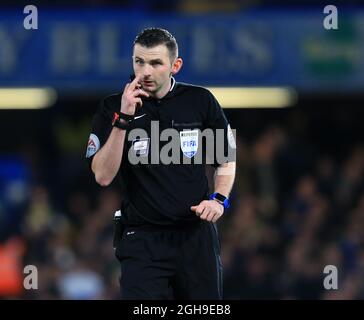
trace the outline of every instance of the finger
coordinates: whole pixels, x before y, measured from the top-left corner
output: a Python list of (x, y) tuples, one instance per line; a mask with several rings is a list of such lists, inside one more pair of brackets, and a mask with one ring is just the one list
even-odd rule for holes
[(132, 101), (136, 104), (136, 107), (140, 107), (144, 104), (143, 103), (141, 98), (137, 98)]
[(122, 92), (125, 92), (128, 88), (130, 85), (130, 83), (127, 83), (124, 87), (124, 91)]
[(134, 91), (133, 92), (133, 96), (142, 96), (149, 97), (149, 94), (145, 91), (142, 89), (138, 89)]
[(205, 207), (201, 215), (200, 216), (201, 219), (206, 220), (207, 218), (207, 217), (211, 211), (208, 207)]
[(148, 93), (142, 89), (140, 89), (140, 95), (142, 95), (146, 97), (149, 97), (149, 93)]
[(205, 208), (204, 206), (200, 205), (199, 205), (196, 210), (196, 214), (197, 216), (201, 216), (201, 215), (203, 212)]
[(213, 216), (212, 215), (211, 220), (208, 220), (214, 223), (222, 216), (222, 213), (220, 212), (215, 212)]
[(141, 78), (141, 76), (136, 76), (132, 82), (131, 82), (129, 87), (131, 90), (135, 90), (139, 84), (139, 82)]
[(199, 206), (191, 206), (191, 208), (190, 209), (195, 212), (196, 212), (196, 211), (198, 207)]
[(211, 210), (208, 215), (207, 214), (206, 220), (210, 222), (214, 219), (215, 215), (219, 214), (215, 211), (213, 210)]
[(217, 215), (216, 213), (212, 220), (213, 224), (214, 223), (222, 216), (222, 213), (218, 213)]

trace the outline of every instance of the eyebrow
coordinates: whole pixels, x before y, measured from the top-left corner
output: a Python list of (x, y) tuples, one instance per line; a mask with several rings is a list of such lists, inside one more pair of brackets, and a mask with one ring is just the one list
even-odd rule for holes
[[(150, 63), (162, 63), (164, 62), (160, 59), (154, 59), (150, 60)], [(136, 56), (135, 55), (135, 60), (139, 59), (140, 60), (144, 61), (144, 59), (140, 57)]]
[(164, 62), (160, 59), (153, 59), (149, 61), (152, 63), (157, 63), (155, 62), (162, 63)]

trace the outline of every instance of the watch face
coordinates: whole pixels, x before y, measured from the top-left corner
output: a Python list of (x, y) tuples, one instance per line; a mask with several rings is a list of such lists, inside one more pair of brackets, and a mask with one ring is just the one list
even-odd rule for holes
[(226, 198), (227, 197), (225, 197), (222, 195), (218, 193), (215, 195), (215, 197), (216, 199), (222, 202), (224, 202)]

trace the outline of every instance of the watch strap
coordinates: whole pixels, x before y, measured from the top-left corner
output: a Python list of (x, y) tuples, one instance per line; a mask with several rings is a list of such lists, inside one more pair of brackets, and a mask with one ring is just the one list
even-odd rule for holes
[(112, 121), (112, 126), (119, 128), (124, 130), (128, 128), (129, 124), (134, 120), (134, 116), (123, 113), (119, 111), (118, 112), (114, 112), (114, 115)]
[(218, 202), (223, 205), (225, 209), (229, 208), (230, 206), (230, 200), (226, 197), (219, 193), (215, 192), (210, 196), (210, 200), (214, 200)]

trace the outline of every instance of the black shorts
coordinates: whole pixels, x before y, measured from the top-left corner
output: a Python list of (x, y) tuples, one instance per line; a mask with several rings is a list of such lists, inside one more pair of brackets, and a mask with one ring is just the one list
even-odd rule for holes
[(122, 299), (222, 299), (222, 266), (220, 256), (220, 244), (215, 224), (202, 220), (193, 225), (180, 227), (163, 228), (150, 226), (126, 227), (122, 234), (121, 240), (117, 242), (115, 254), (121, 265), (121, 271), (120, 286)]

